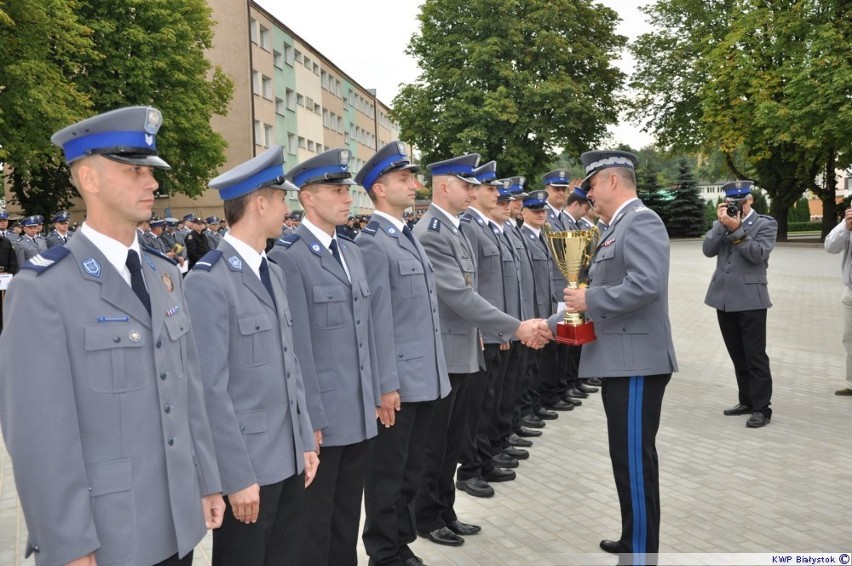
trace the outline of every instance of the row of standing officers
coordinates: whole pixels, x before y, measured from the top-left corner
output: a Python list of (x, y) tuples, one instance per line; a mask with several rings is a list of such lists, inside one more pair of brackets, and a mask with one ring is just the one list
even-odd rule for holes
[[(523, 178), (497, 180), (494, 162), (480, 167), (476, 153), (429, 165), (434, 202), (412, 231), (403, 219), (419, 185), (403, 146), (395, 141), (379, 150), (352, 180), (347, 149), (329, 150), (284, 173), (283, 150), (277, 146), (210, 181), (220, 194), (230, 228), (215, 248), (198, 258), (184, 281), (175, 262), (160, 250), (140, 245), (136, 224), (150, 218), (155, 168), (169, 168), (155, 148), (162, 115), (151, 107), (131, 107), (96, 116), (55, 133), (51, 141), (63, 148), (75, 184), (88, 209), (87, 220), (69, 244), (44, 251), (25, 264), (8, 291), (6, 320), (24, 331), (0, 334), (0, 417), (29, 531), (27, 554), (36, 553), (37, 564), (188, 564), (205, 528), (213, 528), (213, 564), (355, 564), (362, 493), (366, 512), (363, 540), (372, 564), (421, 564), (408, 545), (419, 535), (439, 544), (459, 545), (481, 527), (460, 521), (453, 510), (456, 488), (481, 497), (494, 492), (489, 482), (513, 480), (522, 441), (556, 411), (572, 410), (585, 386), (577, 378), (610, 377), (605, 366), (568, 364), (572, 354), (547, 344), (563, 311), (595, 308), (589, 296), (562, 294), (565, 280), (555, 275), (541, 228), (555, 210), (555, 229), (573, 229), (581, 219), (566, 214), (545, 190), (524, 195), (523, 228), (512, 221), (513, 193), (522, 194)], [(629, 486), (619, 485), (620, 457), (610, 443), (625, 528), (619, 543), (629, 552), (654, 552), (659, 518), (655, 478), (628, 477), (648, 487), (649, 513), (633, 517)], [(649, 369), (659, 370), (656, 407), (675, 364), (664, 294), (648, 300), (658, 312), (662, 357), (642, 352)], [(596, 177), (629, 195), (608, 172), (633, 168), (636, 158), (620, 151), (583, 154), (588, 191)], [(350, 185), (358, 182), (377, 208), (354, 242), (334, 232), (350, 213)], [(638, 225), (665, 242), (666, 251), (644, 268), (668, 270), (667, 240), (656, 233), (658, 218), (636, 205), (603, 220)], [(634, 376), (608, 412), (642, 411), (641, 377), (627, 364), (615, 373)], [(266, 240), (280, 236), (287, 191), (296, 191), (305, 213), (301, 224), (266, 253)], [(656, 461), (652, 429), (635, 437), (628, 450), (653, 469)], [(596, 277), (616, 281), (625, 260), (609, 252)], [(36, 354), (27, 344), (28, 335), (47, 336), (58, 348)], [(544, 180), (553, 194), (568, 193), (564, 171)], [(623, 349), (624, 334), (614, 330), (604, 347)], [(619, 310), (608, 304), (603, 319)]]

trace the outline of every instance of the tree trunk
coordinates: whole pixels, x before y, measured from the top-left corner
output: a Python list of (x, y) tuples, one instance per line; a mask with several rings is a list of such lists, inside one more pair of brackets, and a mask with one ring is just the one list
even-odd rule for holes
[(836, 155), (834, 148), (831, 148), (828, 153), (824, 180), (824, 192), (821, 198), (823, 207), (823, 216), (821, 232), (821, 241), (823, 241), (827, 235), (835, 226), (839, 221), (836, 200), (836, 175), (835, 171)]
[(789, 207), (783, 205), (780, 198), (772, 198), (770, 206), (770, 215), (777, 220), (778, 228), (776, 241), (787, 241), (788, 227), (788, 217)]

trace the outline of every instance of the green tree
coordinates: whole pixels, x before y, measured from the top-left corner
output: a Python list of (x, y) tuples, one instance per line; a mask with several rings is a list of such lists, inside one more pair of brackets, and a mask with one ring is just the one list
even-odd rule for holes
[(411, 41), (406, 51), (416, 59), (422, 71), (416, 82), (404, 86), (394, 101), (393, 117), (400, 123), (402, 139), (420, 148), (425, 163), (475, 151), (490, 159), (497, 159), (499, 175), (521, 174), (531, 180), (539, 179), (553, 160), (557, 147), (574, 157), (600, 142), (608, 124), (617, 122), (619, 101), (615, 94), (625, 76), (612, 64), (626, 40), (614, 32), (618, 13), (590, 0), (425, 0), (419, 13), (420, 29)]
[[(849, 162), (852, 143), (847, 133), (852, 130), (852, 106), (848, 102), (852, 84), (852, 51), (848, 49), (852, 24), (852, 5), (843, 0), (796, 0), (789, 2), (738, 0), (707, 2), (696, 0), (659, 0), (646, 9), (658, 30), (640, 37), (632, 48), (639, 66), (630, 83), (639, 93), (632, 107), (633, 116), (648, 119), (658, 140), (667, 146), (711, 152), (718, 149), (725, 156), (728, 167), (737, 178), (752, 178), (770, 195), (772, 214), (779, 220), (779, 239), (786, 239), (787, 211), (806, 188), (820, 190), (813, 181), (833, 154), (842, 166)], [(736, 151), (745, 158), (746, 170), (734, 163)]]
[[(174, 169), (156, 172), (161, 191), (199, 195), (206, 187), (206, 182), (224, 161), (225, 140), (210, 127), (211, 116), (225, 113), (234, 86), (219, 68), (212, 68), (204, 54), (213, 44), (211, 10), (203, 0), (7, 0), (6, 12), (17, 24), (4, 30), (0, 43), (0, 66), (17, 60), (17, 54), (40, 49), (31, 58), (34, 67), (52, 80), (48, 82), (28, 79), (26, 67), (9, 78), (10, 89), (22, 91), (14, 107), (21, 109), (19, 120), (11, 124), (6, 113), (4, 129), (10, 132), (8, 163), (12, 166), (12, 183), (17, 199), (28, 213), (49, 213), (68, 203), (74, 195), (59, 149), (49, 146), (50, 133), (69, 123), (97, 113), (129, 105), (153, 105), (164, 111), (164, 124), (158, 137), (158, 149)], [(44, 27), (58, 29), (54, 35), (42, 37)], [(49, 119), (40, 119), (42, 105), (50, 110)], [(45, 102), (28, 94), (38, 87)], [(69, 46), (56, 49), (56, 43)]]
[(671, 195), (666, 189), (661, 186), (659, 166), (658, 162), (652, 160), (644, 163), (641, 160), (636, 170), (637, 182), (637, 192), (639, 197), (646, 206), (656, 212), (667, 226), (669, 218), (669, 204), (671, 200)]
[(705, 207), (693, 175), (692, 170), (687, 159), (683, 158), (679, 162), (679, 169), (677, 182), (673, 190), (673, 198), (668, 205), (669, 220), (666, 227), (671, 237), (695, 237), (704, 234), (704, 221)]

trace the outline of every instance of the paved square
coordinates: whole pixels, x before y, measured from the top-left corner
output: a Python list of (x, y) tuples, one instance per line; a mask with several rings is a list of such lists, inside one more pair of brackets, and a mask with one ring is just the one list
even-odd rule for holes
[[(768, 314), (768, 349), (774, 381), (773, 419), (767, 428), (752, 430), (745, 428), (746, 417), (724, 417), (721, 410), (737, 403), (736, 384), (713, 311), (702, 302), (716, 260), (703, 257), (698, 240), (673, 242), (670, 284), (670, 310), (680, 371), (673, 376), (664, 401), (658, 444), (661, 474), (661, 553), (736, 553), (831, 552), (852, 551), (852, 471), (847, 467), (852, 456), (852, 399), (833, 396), (833, 390), (845, 387), (844, 356), (841, 343), (840, 258), (826, 254), (820, 244), (791, 243), (778, 245), (770, 257), (769, 290), (773, 305)], [(482, 525), (484, 531), (457, 548), (442, 547), (419, 539), (412, 549), (431, 566), (614, 564), (615, 558), (598, 550), (598, 540), (620, 535), (619, 509), (607, 451), (605, 421), (598, 393), (576, 410), (550, 422), (531, 450), (531, 459), (521, 462), (517, 481), (493, 485), (497, 493), (492, 499), (476, 499), (459, 492), (456, 508), (462, 520)], [(10, 461), (4, 449), (0, 451), (0, 566), (34, 564), (23, 558), (26, 528), (16, 495)], [(196, 549), (195, 564), (210, 564), (210, 536)], [(669, 558), (669, 563), (693, 563), (696, 557)], [(368, 563), (361, 545), (360, 562)]]

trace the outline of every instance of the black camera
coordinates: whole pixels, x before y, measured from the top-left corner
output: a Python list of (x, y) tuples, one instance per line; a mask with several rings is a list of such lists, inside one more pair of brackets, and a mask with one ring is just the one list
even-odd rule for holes
[(743, 212), (742, 201), (728, 200), (727, 205), (726, 212), (728, 216), (734, 218)]

